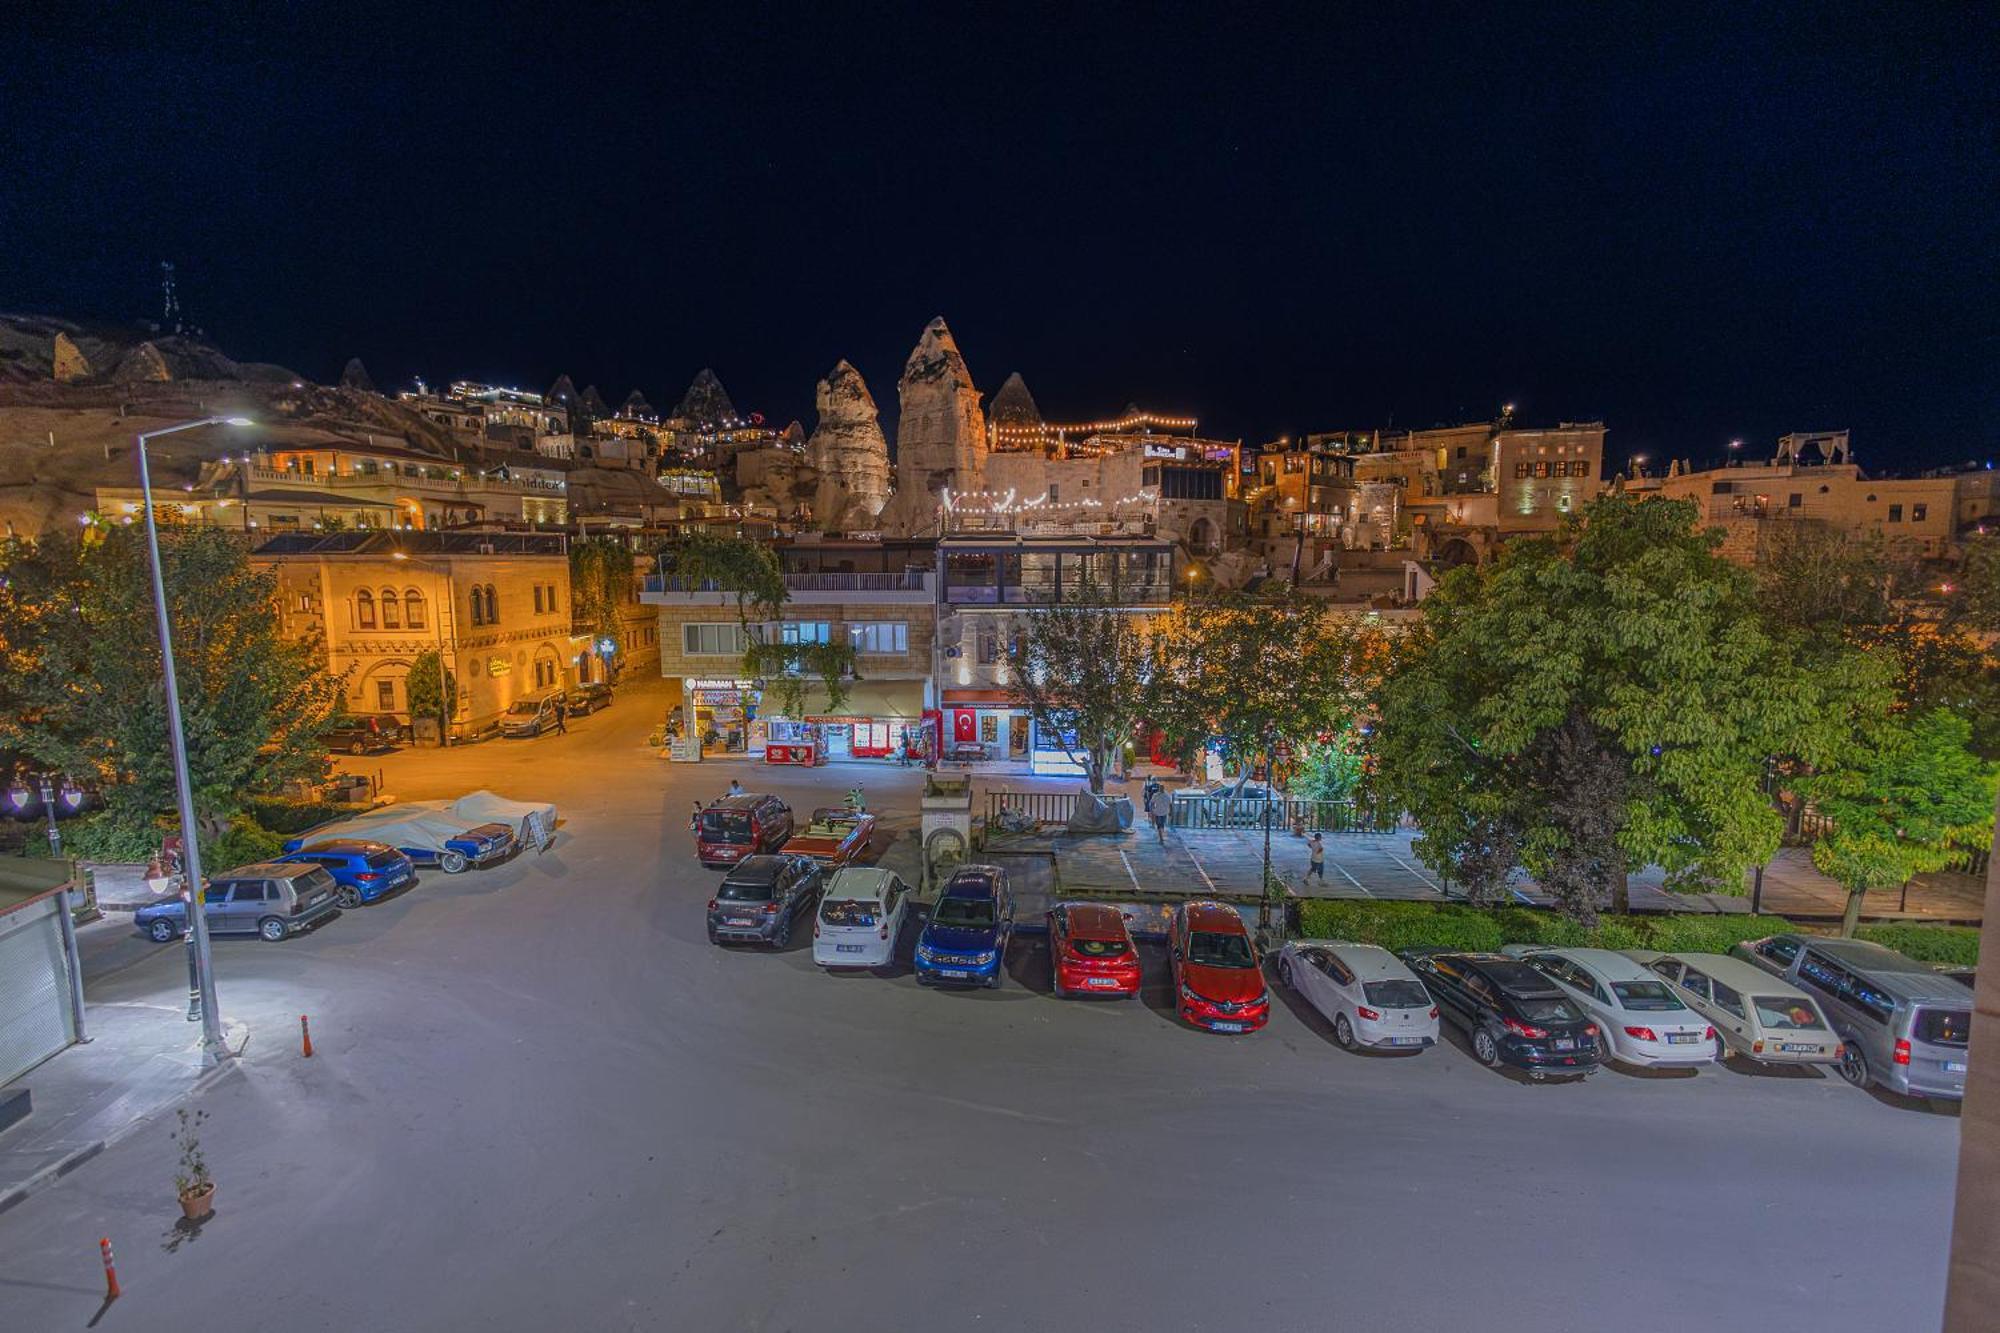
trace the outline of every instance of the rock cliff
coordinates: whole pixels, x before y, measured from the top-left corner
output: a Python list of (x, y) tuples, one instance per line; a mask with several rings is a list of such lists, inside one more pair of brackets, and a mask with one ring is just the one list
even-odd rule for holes
[(816, 525), (828, 532), (872, 531), (891, 493), (889, 456), (876, 405), (861, 374), (843, 359), (818, 383), (816, 395), (818, 423), (806, 446), (807, 460), (818, 476), (813, 503)]

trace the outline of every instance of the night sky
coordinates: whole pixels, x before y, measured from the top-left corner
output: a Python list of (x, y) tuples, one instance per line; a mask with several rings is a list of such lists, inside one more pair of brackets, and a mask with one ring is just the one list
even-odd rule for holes
[(944, 313), (986, 394), (1018, 368), (1051, 419), (1096, 418), (1134, 400), (1229, 437), (1482, 419), (1510, 400), (1528, 424), (1603, 417), (1613, 452), (1714, 459), (1738, 435), (1759, 455), (1783, 430), (1852, 427), (1861, 461), (1886, 471), (2000, 454), (2000, 176), (1995, 167), (2000, 29), (1991, 6), (1604, 6), (1562, 14), (1521, 5), (1129, 8), (1024, 7), (1003, 20), (947, 4), (845, 20), (834, 9), (507, 7), (276, 7), (256, 25), (159, 2), (109, 14), (12, 5), (0, 32), (0, 308), (110, 318), (157, 317), (159, 260), (177, 263), (184, 311), (235, 357), (279, 362), (324, 381), (359, 354), (382, 386), (469, 376), (542, 388), (564, 371), (617, 404), (635, 384), (666, 409), (701, 365), (713, 365), (741, 407), (812, 425), (812, 382), (842, 356), (863, 370), (893, 430), (895, 376), (926, 319)]

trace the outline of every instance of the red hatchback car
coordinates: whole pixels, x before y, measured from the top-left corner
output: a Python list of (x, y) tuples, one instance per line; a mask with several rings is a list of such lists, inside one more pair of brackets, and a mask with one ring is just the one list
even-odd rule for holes
[(1179, 1016), (1193, 1025), (1215, 1032), (1241, 1033), (1259, 1030), (1269, 1018), (1270, 999), (1254, 944), (1239, 914), (1226, 904), (1198, 900), (1176, 908), (1170, 938), (1170, 955)]
[(1135, 996), (1140, 990), (1141, 964), (1123, 913), (1110, 905), (1063, 902), (1047, 913), (1054, 989), (1056, 997), (1087, 995)]

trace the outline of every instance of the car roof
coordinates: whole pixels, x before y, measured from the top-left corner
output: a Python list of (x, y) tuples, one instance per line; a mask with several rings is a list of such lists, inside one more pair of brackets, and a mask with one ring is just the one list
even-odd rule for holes
[(1335, 955), (1360, 980), (1408, 979), (1411, 975), (1405, 964), (1390, 951), (1380, 946), (1337, 939), (1305, 939), (1294, 942), (1297, 948), (1320, 948)]
[(1223, 903), (1203, 900), (1189, 902), (1184, 905), (1183, 910), (1191, 928), (1248, 934), (1240, 915), (1234, 909)]
[(999, 883), (1004, 877), (1004, 872), (997, 866), (981, 864), (968, 864), (955, 871), (943, 886), (941, 894), (945, 896), (985, 896), (996, 891)]
[(386, 844), (371, 840), (354, 838), (337, 838), (316, 841), (302, 845), (294, 855), (306, 853), (324, 853), (343, 852), (366, 855), (382, 851), (393, 850)]
[(741, 858), (727, 873), (724, 879), (739, 882), (762, 882), (774, 880), (779, 872), (793, 858), (774, 854), (754, 854)]
[(210, 877), (210, 881), (255, 878), (292, 879), (321, 868), (294, 862), (267, 861), (247, 864)]
[(1785, 979), (1776, 976), (1765, 969), (1733, 956), (1701, 952), (1667, 952), (1655, 956), (1675, 959), (1739, 991), (1772, 993), (1773, 988), (1787, 995), (1804, 993)]
[(1510, 995), (1562, 995), (1562, 991), (1546, 976), (1523, 961), (1503, 955), (1462, 955), (1462, 960), (1473, 970), (1482, 974)]
[(1070, 935), (1090, 939), (1124, 940), (1128, 934), (1124, 915), (1120, 909), (1106, 904), (1082, 902), (1057, 904), (1066, 910)]
[(1798, 937), (1811, 949), (1866, 975), (1869, 980), (1907, 1000), (1934, 1000), (1965, 1004), (1970, 1003), (1969, 989), (1962, 983), (1883, 945), (1871, 941), (1817, 937)]
[(1552, 955), (1567, 959), (1589, 970), (1599, 978), (1607, 982), (1619, 982), (1641, 980), (1659, 981), (1658, 976), (1631, 956), (1616, 950), (1578, 947), (1536, 949), (1536, 953)]
[(738, 811), (751, 811), (768, 798), (766, 794), (746, 792), (734, 795), (726, 795), (713, 802), (703, 810)]
[(832, 878), (824, 894), (829, 899), (842, 897), (881, 900), (897, 877), (892, 871), (878, 867), (866, 866), (847, 866), (838, 871)]

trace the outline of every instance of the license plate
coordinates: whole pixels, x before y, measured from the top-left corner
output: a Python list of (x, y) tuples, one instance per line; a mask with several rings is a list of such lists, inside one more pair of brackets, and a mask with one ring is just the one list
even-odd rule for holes
[(1791, 1053), (1815, 1054), (1821, 1050), (1820, 1046), (1815, 1044), (1785, 1043), (1779, 1047), (1782, 1052)]
[(860, 953), (865, 951), (865, 946), (857, 944), (836, 944), (836, 952), (841, 953)]
[(1213, 1030), (1218, 1032), (1239, 1033), (1244, 1031), (1244, 1024), (1236, 1022), (1214, 1022), (1210, 1025)]
[(969, 974), (965, 969), (945, 969), (941, 968), (936, 970), (937, 975), (949, 978), (966, 978)]
[(1107, 978), (1093, 977), (1086, 980), (1086, 984), (1093, 987), (1114, 988), (1120, 983), (1114, 978)]
[(1423, 1041), (1422, 1037), (1404, 1036), (1394, 1036), (1386, 1039), (1386, 1044), (1396, 1046), (1420, 1045)]
[(1966, 1062), (1947, 1061), (1943, 1065), (1944, 1071), (1952, 1073), (1963, 1073), (1967, 1072), (1967, 1066)]
[(1575, 1049), (1575, 1040), (1570, 1038), (1558, 1038), (1553, 1040), (1552, 1045), (1553, 1049), (1559, 1051), (1569, 1051)]
[(1688, 1033), (1671, 1033), (1667, 1034), (1666, 1040), (1670, 1044), (1694, 1044), (1698, 1039), (1698, 1034)]
[(732, 926), (749, 926), (753, 924), (752, 919), (738, 917), (740, 918), (725, 918), (725, 924)]

